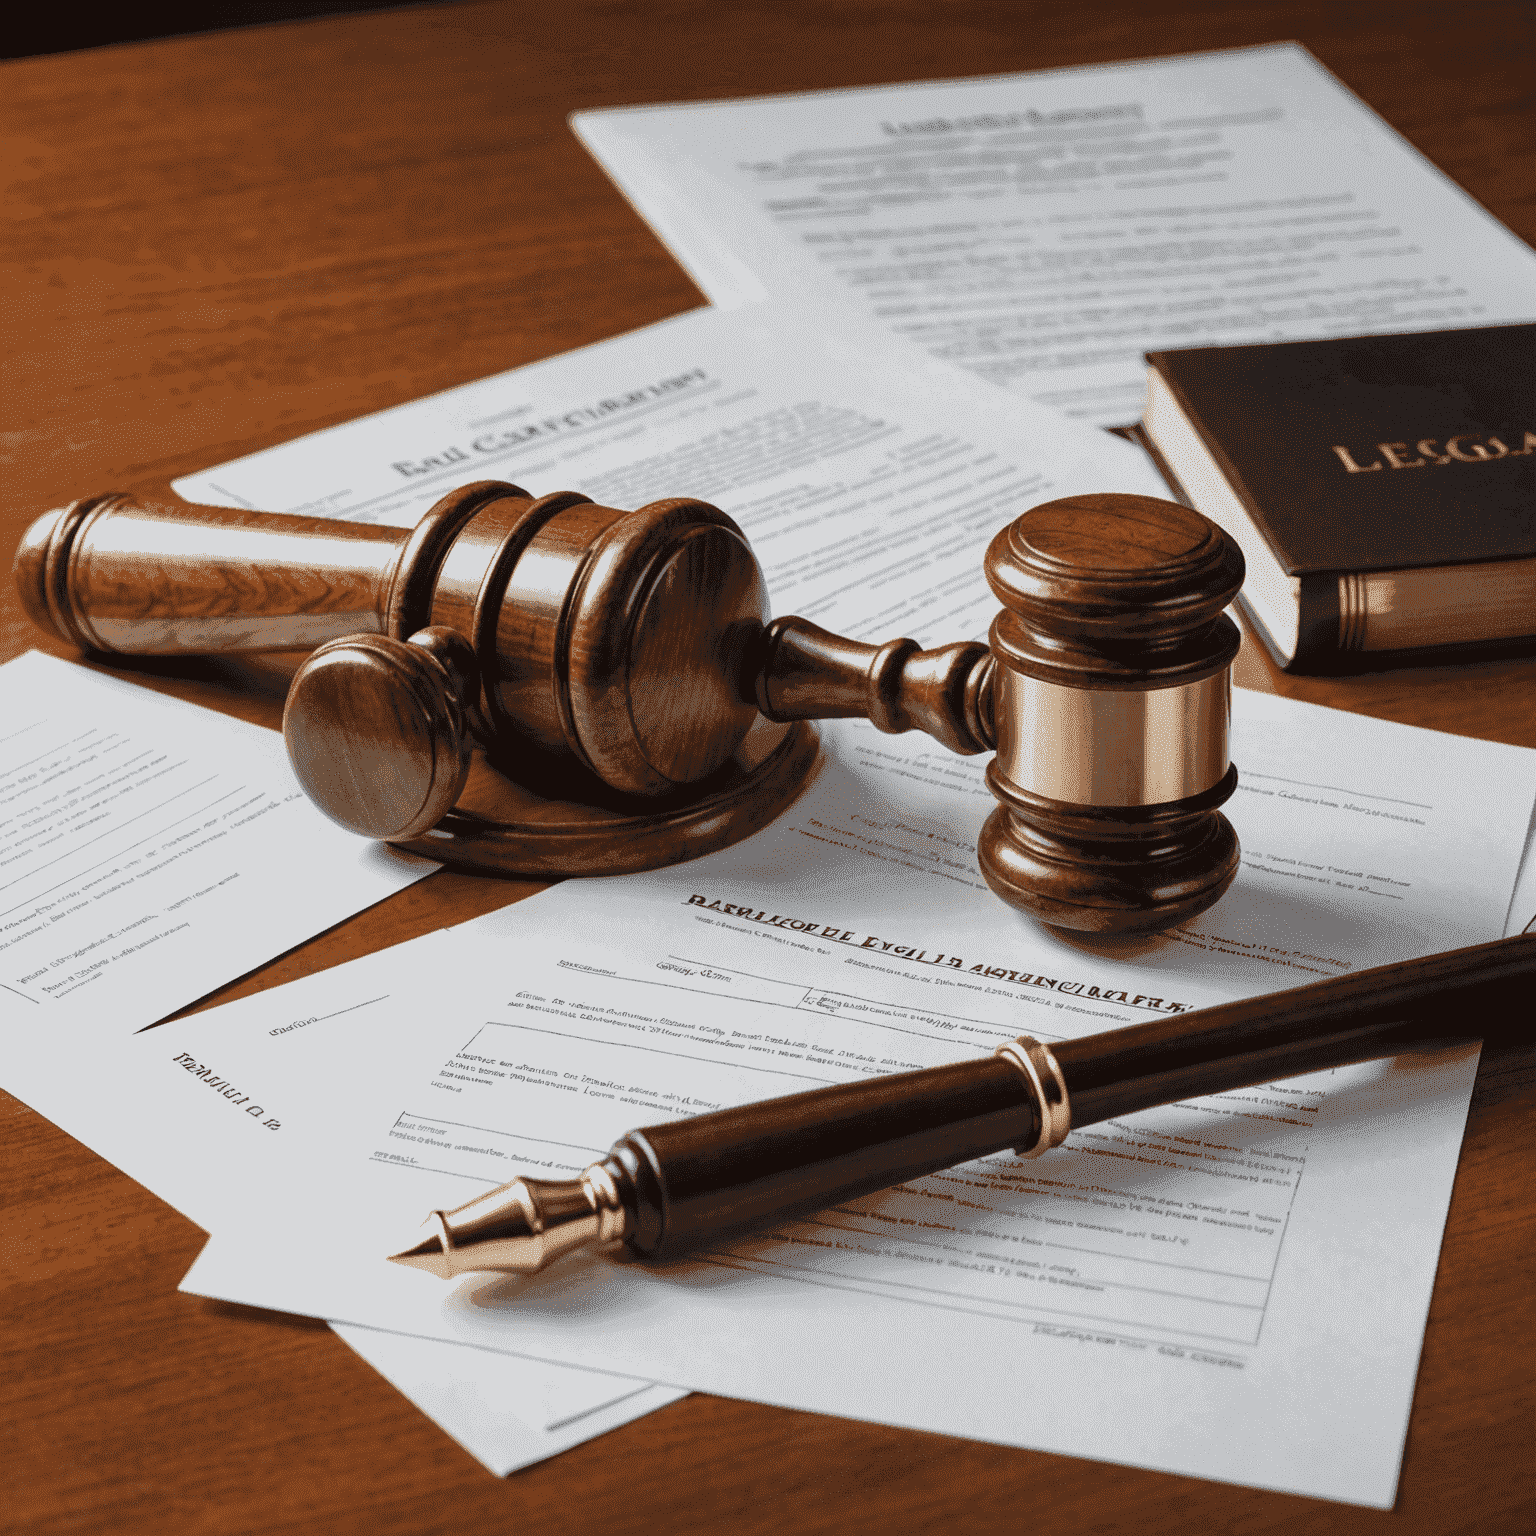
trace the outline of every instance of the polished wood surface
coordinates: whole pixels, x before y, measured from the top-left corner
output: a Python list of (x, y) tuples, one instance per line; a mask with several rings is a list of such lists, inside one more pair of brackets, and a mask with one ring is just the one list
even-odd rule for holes
[(383, 841), (402, 841), (422, 836), (452, 810), (466, 786), (472, 759), (469, 694), (478, 686), (473, 654), (460, 632), (444, 627), (428, 627), (406, 640), (364, 633), (331, 641), (314, 652), (295, 675), (284, 708), (284, 738), (293, 772), (312, 803), (333, 820), (360, 836)]
[(912, 639), (898, 638), (875, 646), (832, 634), (802, 617), (784, 616), (769, 624), (755, 683), (758, 705), (773, 720), (864, 718), (891, 735), (921, 729), (954, 753), (972, 755), (994, 748), (991, 702), (991, 659), (986, 645), (961, 640), (923, 651)]
[[(6, 472), (0, 544), (12, 549), (32, 516), (89, 486), (145, 487), (331, 423), (590, 342), (697, 305), (698, 293), (567, 132), (563, 117), (576, 108), (1057, 66), (1296, 37), (1520, 236), (1536, 239), (1536, 127), (1528, 106), (1533, 16), (1524, 3), (1364, 5), (1282, 0), (1268, 6), (1119, 0), (1073, 9), (1027, 0), (897, 0), (886, 6), (805, 0), (740, 10), (680, 0), (633, 8), (581, 2), (547, 8), (495, 3), (396, 12), (7, 63), (0, 101), (15, 138), (7, 238)], [(1487, 1047), (1477, 1083), (1429, 1319), (1396, 1512), (1382, 1512), (696, 1396), (502, 1483), (490, 1477), (318, 1324), (187, 1299), (173, 1289), (203, 1241), (198, 1230), (14, 1100), (0, 1100), (6, 1326), (0, 1341), (0, 1529), (31, 1532), (551, 1532), (1020, 1531), (1044, 1523), (1102, 1533), (1523, 1532), (1536, 1520), (1528, 1472), (1536, 1361), (1529, 1259), (1536, 1225), (1535, 1072), (1529, 1051)], [(1324, 680), (1281, 677), (1245, 637), (1237, 683), (1443, 730), (1536, 746), (1536, 663), (1511, 661)], [(499, 906), (535, 887), (444, 871), (223, 990), (240, 996)], [(144, 684), (276, 728), (292, 663), (263, 657), (193, 665), (161, 659), (133, 671)], [(50, 644), (0, 590), (0, 656)]]
[(115, 657), (305, 651), (337, 639), (380, 635), (404, 643), (426, 624), (461, 634), (473, 657), (471, 706), (488, 746), (512, 757), (516, 748), (580, 764), (622, 794), (659, 795), (706, 778), (729, 760), (757, 717), (751, 689), (742, 687), (768, 613), (764, 581), (743, 535), (731, 518), (704, 502), (677, 497), (630, 510), (600, 506), (580, 494), (560, 490), (536, 497), (505, 482), (477, 481), (448, 492), (408, 530), (251, 509), (198, 506), (171, 496), (89, 495), (39, 516), (20, 540), (12, 572), (22, 608), (50, 637)]
[(187, 655), (307, 649), (355, 632), (384, 632), (390, 596), (410, 535), (403, 529), (184, 503), (171, 496), (153, 499), (112, 493), (84, 496), (35, 519), (16, 548), (12, 574), (18, 600), (40, 630), (79, 649), (111, 654)]
[[(662, 867), (726, 847), (766, 825), (800, 792), (814, 759), (814, 732), (759, 718), (755, 700), (768, 607), (763, 577), (739, 527), (714, 506), (680, 497), (622, 511), (561, 490), (537, 498), (508, 483), (481, 480), (448, 492), (408, 530), (114, 493), (83, 498), (37, 517), (19, 543), (12, 574), (20, 606), (46, 636), (107, 657), (230, 655), (319, 647), (295, 668), (282, 719), (287, 753), (310, 800), (340, 825), (458, 866), (522, 876), (609, 875)], [(473, 734), (486, 748), (481, 783), (506, 809), (466, 808), (450, 818), (471, 773)]]

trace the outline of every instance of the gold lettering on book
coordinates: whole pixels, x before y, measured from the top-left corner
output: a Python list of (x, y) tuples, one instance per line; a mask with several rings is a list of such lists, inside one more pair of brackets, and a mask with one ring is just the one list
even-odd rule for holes
[(1341, 460), (1348, 472), (1353, 473), (1369, 472), (1379, 470), (1383, 467), (1379, 461), (1367, 466), (1358, 465), (1353, 459), (1348, 449), (1343, 446), (1333, 445), (1332, 450)]
[(1332, 445), (1332, 450), (1349, 473), (1365, 473), (1383, 469), (1382, 457), (1393, 470), (1409, 469), (1430, 464), (1443, 466), (1455, 461), (1465, 463), (1493, 462), (1506, 457), (1527, 455), (1536, 452), (1536, 431), (1525, 430), (1520, 448), (1511, 449), (1499, 435), (1489, 434), (1484, 441), (1469, 433), (1459, 434), (1447, 440), (1444, 453), (1436, 452), (1437, 438), (1419, 439), (1415, 445), (1418, 457), (1410, 459), (1405, 456), (1409, 450), (1406, 442), (1381, 442), (1374, 445), (1381, 457), (1365, 466), (1357, 462), (1348, 446)]

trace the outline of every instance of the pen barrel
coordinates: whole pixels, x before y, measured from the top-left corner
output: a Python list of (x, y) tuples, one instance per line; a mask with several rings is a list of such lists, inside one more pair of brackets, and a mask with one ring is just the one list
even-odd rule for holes
[(739, 1228), (816, 1210), (1020, 1144), (1033, 1144), (1038, 1134), (1037, 1109), (1027, 1079), (1007, 1061), (992, 1057), (834, 1086), (630, 1132), (617, 1143), (606, 1161), (632, 1200), (630, 1245), (643, 1256), (662, 1259)]
[(40, 517), (31, 525), (17, 552), (13, 574), (23, 606), (37, 625), (86, 650), (117, 654), (160, 655), (308, 649), (349, 634), (385, 632), (389, 590), (411, 531), (318, 518), (182, 503), (158, 504), (121, 493), (87, 498)]
[(1531, 988), (1536, 982), (1536, 936), (1532, 934), (1429, 956), (1272, 994), (1052, 1045), (1066, 1085), (1074, 1128), (1160, 1105), (1393, 1054), (1432, 1039), (1502, 1037), (1516, 1030), (1531, 1035)]
[[(1027, 1078), (1004, 1058), (992, 1057), (834, 1086), (629, 1132), (604, 1160), (629, 1209), (629, 1244), (644, 1257), (664, 1259), (738, 1229), (791, 1218), (1009, 1148), (1033, 1149), (1041, 1135), (1041, 1110)], [(1430, 1040), (1532, 1034), (1531, 986), (1536, 982), (1536, 934), (1471, 947), (1051, 1046), (1073, 1128), (1171, 1102), (1390, 1055)]]

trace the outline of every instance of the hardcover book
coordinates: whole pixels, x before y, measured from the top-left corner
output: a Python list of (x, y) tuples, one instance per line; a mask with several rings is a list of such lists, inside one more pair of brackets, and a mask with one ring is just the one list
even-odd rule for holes
[(1340, 671), (1390, 657), (1429, 662), (1471, 652), (1536, 648), (1536, 325), (1527, 325), (1149, 353), (1147, 402), (1140, 433), (1181, 498), (1230, 532), (1244, 552), (1249, 572), (1239, 604), (1282, 668), (1299, 671)]

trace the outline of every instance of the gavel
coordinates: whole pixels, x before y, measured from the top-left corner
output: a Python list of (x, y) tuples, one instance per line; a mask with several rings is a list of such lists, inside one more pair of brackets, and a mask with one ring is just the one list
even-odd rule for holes
[[(1169, 501), (1115, 494), (1077, 496), (1036, 506), (996, 535), (985, 556), (985, 576), (1002, 605), (989, 638), (923, 650), (909, 638), (864, 645), (794, 616), (771, 619), (763, 577), (745, 536), (730, 516), (699, 500), (669, 499), (621, 512), (569, 491), (536, 497), (509, 483), (475, 482), (444, 496), (411, 530), (109, 494), (82, 499), (37, 519), (18, 548), (14, 579), (32, 620), (86, 652), (137, 656), (313, 650), (292, 678), (282, 729), (298, 782), (321, 811), (351, 830), (470, 869), (538, 875), (617, 873), (660, 866), (725, 846), (767, 824), (800, 793), (817, 755), (812, 719), (863, 717), (887, 733), (922, 730), (956, 754), (996, 751), (986, 781), (998, 804), (981, 831), (977, 857), (988, 884), (1005, 902), (1057, 927), (1102, 932), (1152, 931), (1187, 921), (1220, 898), (1238, 869), (1238, 839), (1219, 809), (1237, 785), (1229, 758), (1230, 670), (1240, 635), (1223, 610), (1241, 586), (1244, 560), (1232, 539), (1197, 513)], [(521, 795), (514, 818), (497, 820), (460, 806), (476, 741)]]

